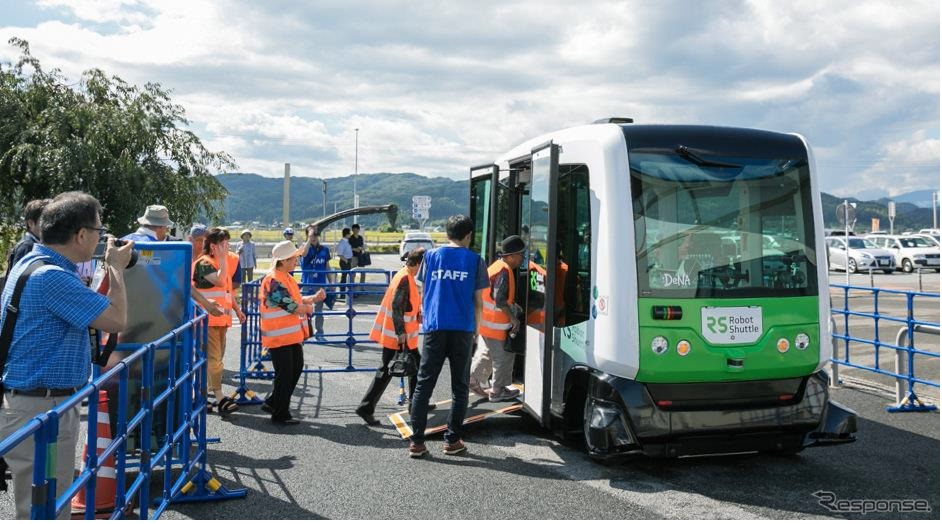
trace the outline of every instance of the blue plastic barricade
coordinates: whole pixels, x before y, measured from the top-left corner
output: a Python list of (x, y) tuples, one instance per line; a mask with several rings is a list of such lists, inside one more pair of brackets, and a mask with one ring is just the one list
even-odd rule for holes
[[(915, 359), (917, 355), (938, 359), (940, 353), (914, 347), (914, 333), (928, 333), (939, 335), (938, 318), (917, 318), (914, 314), (914, 299), (922, 297), (939, 301), (940, 293), (935, 293), (831, 284), (831, 288), (842, 290), (843, 298), (843, 308), (832, 307), (831, 313), (843, 317), (843, 333), (836, 326), (832, 335), (837, 344), (832, 364), (860, 369), (895, 378), (897, 382), (897, 403), (886, 410), (892, 412), (934, 411), (938, 408), (921, 401), (914, 390), (915, 384), (938, 388), (940, 383), (916, 376)], [(873, 365), (851, 362), (851, 342), (873, 346)], [(881, 296), (885, 301), (891, 298), (906, 301), (906, 318), (882, 314), (880, 306)], [(873, 320), (873, 338), (865, 338), (851, 334), (851, 318), (867, 318)], [(860, 292), (862, 296), (872, 295), (873, 307), (870, 311), (855, 310), (850, 307), (851, 291)], [(880, 348), (895, 350), (897, 357), (895, 371), (880, 368)], [(901, 326), (896, 338), (893, 342), (881, 340), (879, 335), (881, 322)], [(904, 346), (903, 338), (909, 340)]]
[[(31, 519), (54, 519), (60, 511), (68, 511), (72, 499), (84, 489), (86, 503), (83, 518), (93, 519), (102, 512), (96, 508), (96, 489), (101, 481), (98, 477), (108, 462), (114, 461), (114, 503), (107, 517), (116, 519), (139, 518), (158, 518), (170, 503), (214, 501), (245, 497), (245, 489), (228, 490), (212, 477), (207, 467), (206, 395), (193, 393), (204, 391), (206, 382), (206, 355), (194, 344), (194, 340), (206, 340), (206, 314), (202, 315), (178, 327), (159, 339), (145, 345), (96, 378), (61, 405), (33, 419), (0, 443), (0, 454), (5, 454), (27, 439), (34, 438), (35, 452)], [(118, 381), (118, 410), (115, 434), (107, 447), (99, 453), (98, 416), (87, 416), (87, 452), (82, 472), (71, 485), (61, 490), (56, 487), (54, 450), (58, 436), (58, 417), (88, 399), (89, 413), (97, 412), (99, 394), (110, 381)], [(153, 453), (148, 445), (129, 452), (128, 443), (135, 430), (149, 436), (154, 426), (155, 412), (163, 404), (169, 421), (161, 444)], [(142, 367), (141, 407), (137, 412), (127, 413), (129, 372), (137, 363)], [(180, 365), (170, 367), (168, 380), (163, 384), (154, 383), (155, 357), (160, 347), (168, 348), (173, 362)], [(152, 481), (159, 470), (163, 475), (163, 488), (152, 499)], [(129, 462), (129, 457), (138, 459), (136, 463)]]
[[(104, 368), (94, 367), (92, 381), (54, 409), (38, 415), (0, 442), (0, 455), (4, 455), (29, 438), (35, 445), (33, 471), (31, 519), (53, 519), (62, 511), (71, 511), (84, 518), (158, 518), (171, 503), (227, 500), (246, 496), (245, 489), (231, 490), (223, 487), (207, 470), (206, 402), (207, 364), (205, 350), (207, 339), (206, 313), (196, 310), (190, 298), (191, 246), (188, 242), (138, 243), (138, 264), (124, 272), (129, 306), (127, 329), (118, 334), (117, 348)], [(60, 416), (88, 400), (86, 452), (81, 473), (69, 486), (56, 486), (55, 466)], [(161, 489), (152, 489), (160, 479)]]
[[(327, 295), (327, 302), (333, 302), (334, 308), (325, 307), (311, 318), (346, 318), (344, 331), (326, 331), (319, 337), (313, 336), (305, 341), (304, 345), (341, 345), (347, 347), (347, 363), (345, 367), (329, 368), (304, 368), (303, 373), (376, 372), (376, 367), (356, 367), (353, 363), (353, 353), (355, 345), (372, 342), (368, 339), (369, 333), (355, 329), (354, 320), (359, 316), (374, 317), (378, 310), (378, 305), (388, 286), (392, 276), (391, 272), (378, 269), (356, 269), (341, 271), (337, 270), (323, 271), (294, 271), (294, 275), (324, 276), (328, 279), (345, 275), (348, 281), (308, 284), (301, 284), (302, 295), (313, 294), (317, 288), (324, 288)], [(258, 404), (263, 401), (247, 385), (247, 379), (274, 379), (274, 371), (268, 369), (264, 363), (271, 361), (267, 351), (261, 344), (259, 305), (261, 294), (261, 279), (242, 285), (242, 308), (247, 320), (242, 325), (242, 334), (239, 375), (238, 404)], [(380, 282), (353, 282), (361, 274), (381, 276)]]

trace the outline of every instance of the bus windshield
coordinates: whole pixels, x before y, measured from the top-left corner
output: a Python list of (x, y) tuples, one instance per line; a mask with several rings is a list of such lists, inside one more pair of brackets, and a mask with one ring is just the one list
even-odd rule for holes
[(817, 294), (810, 174), (806, 158), (762, 158), (730, 156), (721, 157), (690, 153), (681, 145), (675, 150), (629, 150), (629, 159), (638, 270), (639, 293), (644, 296), (669, 298), (803, 296)]

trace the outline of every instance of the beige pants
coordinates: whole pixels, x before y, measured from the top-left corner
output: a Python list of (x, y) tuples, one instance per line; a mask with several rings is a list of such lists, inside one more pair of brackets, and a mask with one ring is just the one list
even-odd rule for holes
[(208, 331), (207, 360), (207, 383), (208, 391), (213, 392), (221, 390), (222, 377), (224, 369), (223, 360), (225, 351), (227, 327), (215, 326), (209, 326)]
[(493, 372), (493, 378), (491, 389), (496, 393), (501, 391), (512, 383), (512, 378), (515, 354), (504, 350), (505, 341), (492, 339), (485, 337), (480, 337), (484, 342), (484, 347), (479, 347), (472, 360), (471, 369), (471, 379), (484, 385)]
[[(55, 471), (57, 492), (49, 496), (57, 496), (65, 491), (73, 482), (76, 457), (76, 444), (79, 428), (79, 409), (76, 407), (64, 413), (59, 420), (58, 437), (54, 455), (50, 454), (48, 460), (54, 460), (54, 464), (48, 464), (48, 471)], [(34, 437), (29, 437), (4, 456), (10, 467), (13, 477), (16, 512), (16, 518), (22, 520), (29, 519), (31, 506), (34, 456)], [(35, 416), (54, 408), (60, 402), (66, 401), (69, 397), (55, 397), (47, 398), (16, 395), (6, 392), (0, 420), (0, 439), (5, 438), (14, 432)], [(67, 506), (56, 518), (68, 520), (71, 516), (71, 511)]]

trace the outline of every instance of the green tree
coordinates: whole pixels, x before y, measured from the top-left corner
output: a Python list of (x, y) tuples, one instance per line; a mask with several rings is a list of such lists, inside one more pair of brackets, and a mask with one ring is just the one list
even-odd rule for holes
[(172, 102), (169, 91), (154, 83), (136, 86), (96, 68), (86, 71), (77, 84), (69, 84), (59, 70), (46, 71), (30, 53), (28, 42), (14, 38), (8, 42), (22, 53), (14, 64), (0, 64), (0, 195), (0, 231), (7, 231), (19, 221), (19, 212), (25, 202), (71, 190), (81, 190), (96, 196), (104, 207), (103, 221), (118, 235), (136, 228), (135, 220), (149, 203), (166, 205), (176, 223), (187, 224), (199, 215), (218, 220), (227, 191), (212, 175), (237, 166), (227, 153), (209, 151), (195, 134), (190, 131), (183, 107)]

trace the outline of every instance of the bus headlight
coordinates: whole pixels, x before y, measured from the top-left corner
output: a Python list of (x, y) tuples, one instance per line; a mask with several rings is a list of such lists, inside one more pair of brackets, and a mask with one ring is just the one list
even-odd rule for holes
[(795, 347), (799, 350), (804, 350), (808, 348), (810, 344), (810, 338), (808, 334), (801, 332), (796, 336), (794, 341)]
[(669, 345), (668, 341), (665, 337), (661, 336), (657, 336), (652, 339), (651, 345), (651, 349), (655, 354), (660, 355), (666, 352)]
[(682, 356), (686, 356), (690, 352), (691, 346), (688, 340), (682, 340), (677, 343), (676, 348), (678, 355)]
[(776, 346), (779, 353), (784, 353), (788, 351), (790, 347), (789, 341), (785, 338), (780, 338), (777, 342)]

